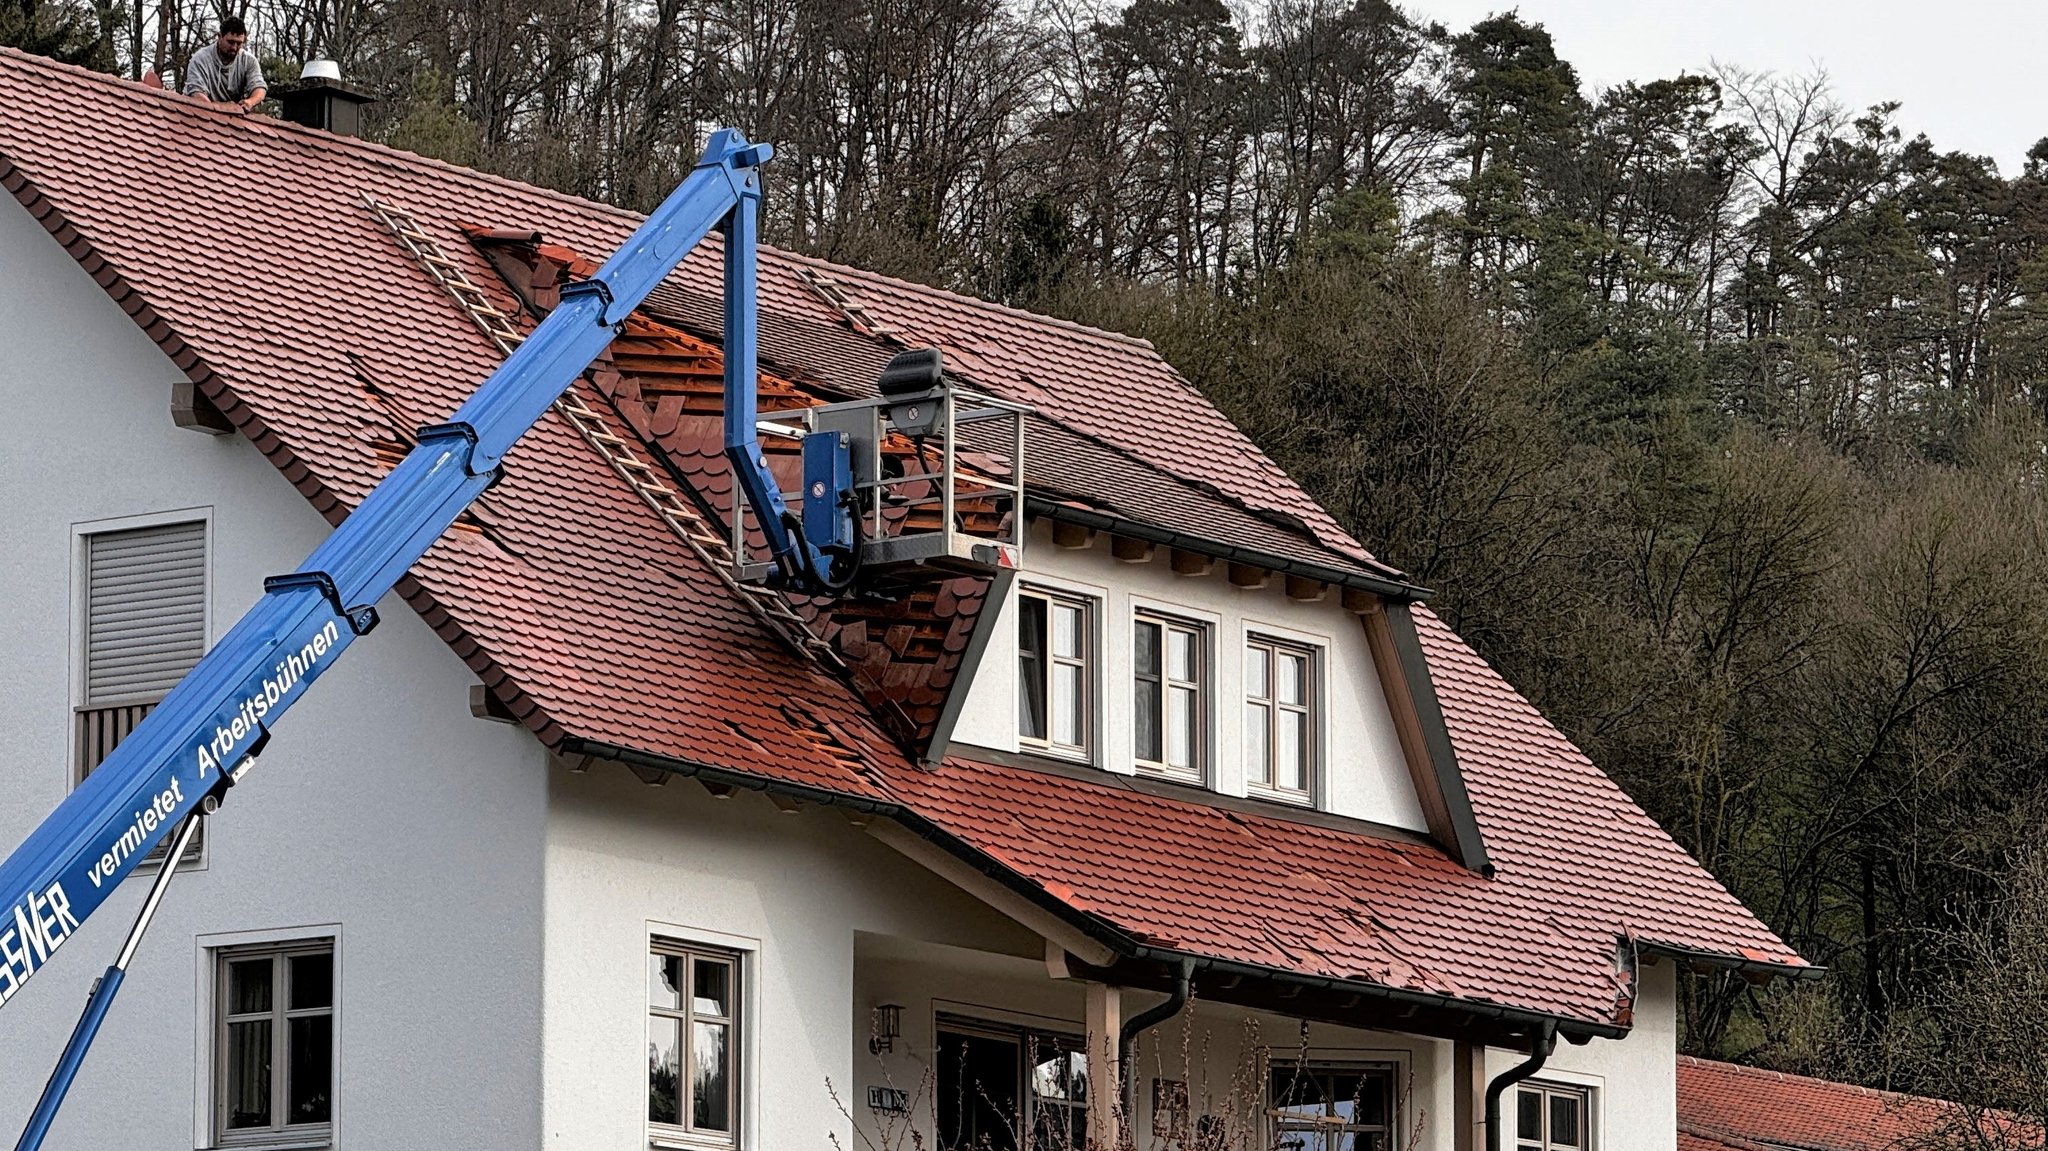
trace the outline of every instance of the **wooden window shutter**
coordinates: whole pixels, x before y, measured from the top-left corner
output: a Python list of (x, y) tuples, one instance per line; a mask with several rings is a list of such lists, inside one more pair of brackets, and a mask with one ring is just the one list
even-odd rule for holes
[(206, 526), (202, 521), (93, 534), (86, 539), (86, 581), (85, 705), (90, 706), (159, 700), (203, 655), (206, 644)]

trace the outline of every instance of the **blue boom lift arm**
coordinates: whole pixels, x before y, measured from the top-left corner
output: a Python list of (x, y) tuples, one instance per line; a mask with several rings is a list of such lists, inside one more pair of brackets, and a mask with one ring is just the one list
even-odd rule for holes
[[(755, 220), (761, 192), (758, 168), (773, 150), (724, 129), (713, 135), (697, 168), (589, 280), (565, 287), (560, 304), (448, 420), (420, 430), (416, 446), (295, 572), (266, 580), (264, 595), (60, 806), (0, 866), (0, 1005), (21, 989), (164, 836), (174, 832), (182, 850), (201, 811), (211, 811), (262, 748), (278, 718), (378, 619), (374, 606), (500, 473), (504, 456), (613, 339), (626, 316), (715, 228), (725, 232), (727, 448), (787, 583), (820, 591), (853, 527), (831, 522), (831, 510), (851, 507), (850, 486), (819, 491), (819, 522), (832, 524), (822, 549), (802, 537), (802, 522), (788, 512), (758, 446), (755, 419)], [(17, 1149), (38, 1148), (123, 978), (137, 942), (175, 868), (165, 864), (118, 959), (101, 977)]]

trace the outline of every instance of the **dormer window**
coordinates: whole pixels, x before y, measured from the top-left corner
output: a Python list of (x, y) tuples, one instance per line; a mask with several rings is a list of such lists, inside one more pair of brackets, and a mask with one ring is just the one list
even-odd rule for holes
[(1203, 750), (1205, 719), (1205, 632), (1201, 625), (1141, 612), (1134, 621), (1133, 680), (1135, 756), (1139, 770), (1200, 783), (1204, 778)]
[(1091, 706), (1093, 606), (1086, 598), (1029, 586), (1019, 592), (1019, 738), (1023, 746), (1081, 760), (1089, 757), (1094, 725)]
[(1253, 793), (1300, 804), (1313, 803), (1319, 726), (1318, 652), (1306, 646), (1254, 634), (1248, 637), (1246, 657), (1245, 749), (1248, 784)]

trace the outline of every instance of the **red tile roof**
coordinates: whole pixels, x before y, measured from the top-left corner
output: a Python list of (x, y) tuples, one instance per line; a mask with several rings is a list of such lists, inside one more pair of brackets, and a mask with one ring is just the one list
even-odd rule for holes
[[(934, 773), (917, 769), (850, 685), (768, 639), (751, 613), (560, 417), (551, 413), (509, 455), (507, 477), (417, 565), (400, 591), (531, 730), (552, 747), (599, 747), (868, 804), (940, 836), (1106, 934), (1292, 972), (1314, 973), (1552, 1016), (1593, 1029), (1625, 1026), (1628, 989), (1615, 971), (1617, 938), (1793, 967), (1804, 965), (1464, 644), (1425, 611), (1416, 614), (1438, 695), (1497, 874), (1490, 880), (1456, 866), (1434, 848), (1184, 799), (1144, 795), (1106, 776), (1096, 783), (955, 760)], [(388, 468), (414, 427), (442, 418), (497, 364), (497, 352), (401, 251), (359, 200), (370, 193), (412, 213), (481, 284), (499, 281), (464, 239), (464, 225), (535, 227), (577, 252), (608, 251), (635, 223), (614, 209), (258, 117), (234, 117), (146, 88), (0, 49), (0, 179), (322, 513), (337, 521)], [(917, 343), (943, 339), (973, 378), (1138, 465), (1309, 526), (1298, 545), (1377, 569), (1339, 528), (1141, 343), (771, 251), (764, 252), (760, 291), (783, 356), (807, 358), (849, 329), (805, 275), (849, 285), (867, 318)], [(670, 303), (715, 290), (713, 261), (696, 259), (671, 282)], [(829, 358), (778, 368), (823, 379), (838, 370)], [(609, 400), (586, 378), (577, 393), (599, 409)]]
[[(1681, 1056), (1677, 1067), (1677, 1107), (1681, 1150), (1718, 1151), (1722, 1149), (1795, 1148), (1805, 1151), (1890, 1151), (1934, 1145), (1928, 1141), (1967, 1122), (1960, 1107), (1944, 1101), (1709, 1060)], [(1982, 1119), (1987, 1133), (2010, 1135), (2018, 1129), (2010, 1117), (1992, 1112)], [(2038, 1141), (1993, 1139), (1991, 1145), (2039, 1146)]]

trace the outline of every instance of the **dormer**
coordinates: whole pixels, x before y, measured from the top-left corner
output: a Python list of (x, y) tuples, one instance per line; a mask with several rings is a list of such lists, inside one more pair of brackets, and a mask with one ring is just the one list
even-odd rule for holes
[[(756, 388), (722, 386), (721, 315), (688, 271), (630, 315), (592, 382), (699, 497), (729, 544), (736, 578), (777, 596), (759, 555), (760, 518), (727, 464), (732, 427), (765, 429), (757, 450), (785, 494), (814, 489), (808, 446), (841, 436), (860, 519), (853, 536), (868, 563), (843, 592), (790, 603), (891, 735), (930, 764), (990, 756), (1307, 819), (1333, 819), (1435, 843), (1470, 869), (1485, 870), (1485, 856), (1410, 613), (1425, 593), (1376, 560), (1143, 342), (957, 297), (935, 310), (895, 283), (783, 257), (765, 277)], [(471, 233), (525, 307), (543, 314), (567, 282), (595, 268), (581, 254), (518, 229)], [(894, 310), (915, 321), (915, 337), (883, 318)], [(728, 411), (732, 393), (759, 410)]]
[(1046, 769), (1122, 776), (1131, 786), (1205, 793), (1218, 803), (1255, 802), (1271, 813), (1356, 820), (1395, 835), (1429, 838), (1470, 868), (1485, 869), (1485, 859), (1410, 616), (1415, 590), (1397, 582), (1327, 570), (1324, 579), (1218, 557), (1225, 545), (1181, 535), (1178, 546), (1141, 537), (1144, 525), (1128, 520), (1115, 531), (1090, 527), (1070, 512), (1063, 519), (1041, 514), (1029, 525), (1022, 569), (992, 592), (978, 654), (950, 733), (950, 753), (962, 759), (994, 758)]

